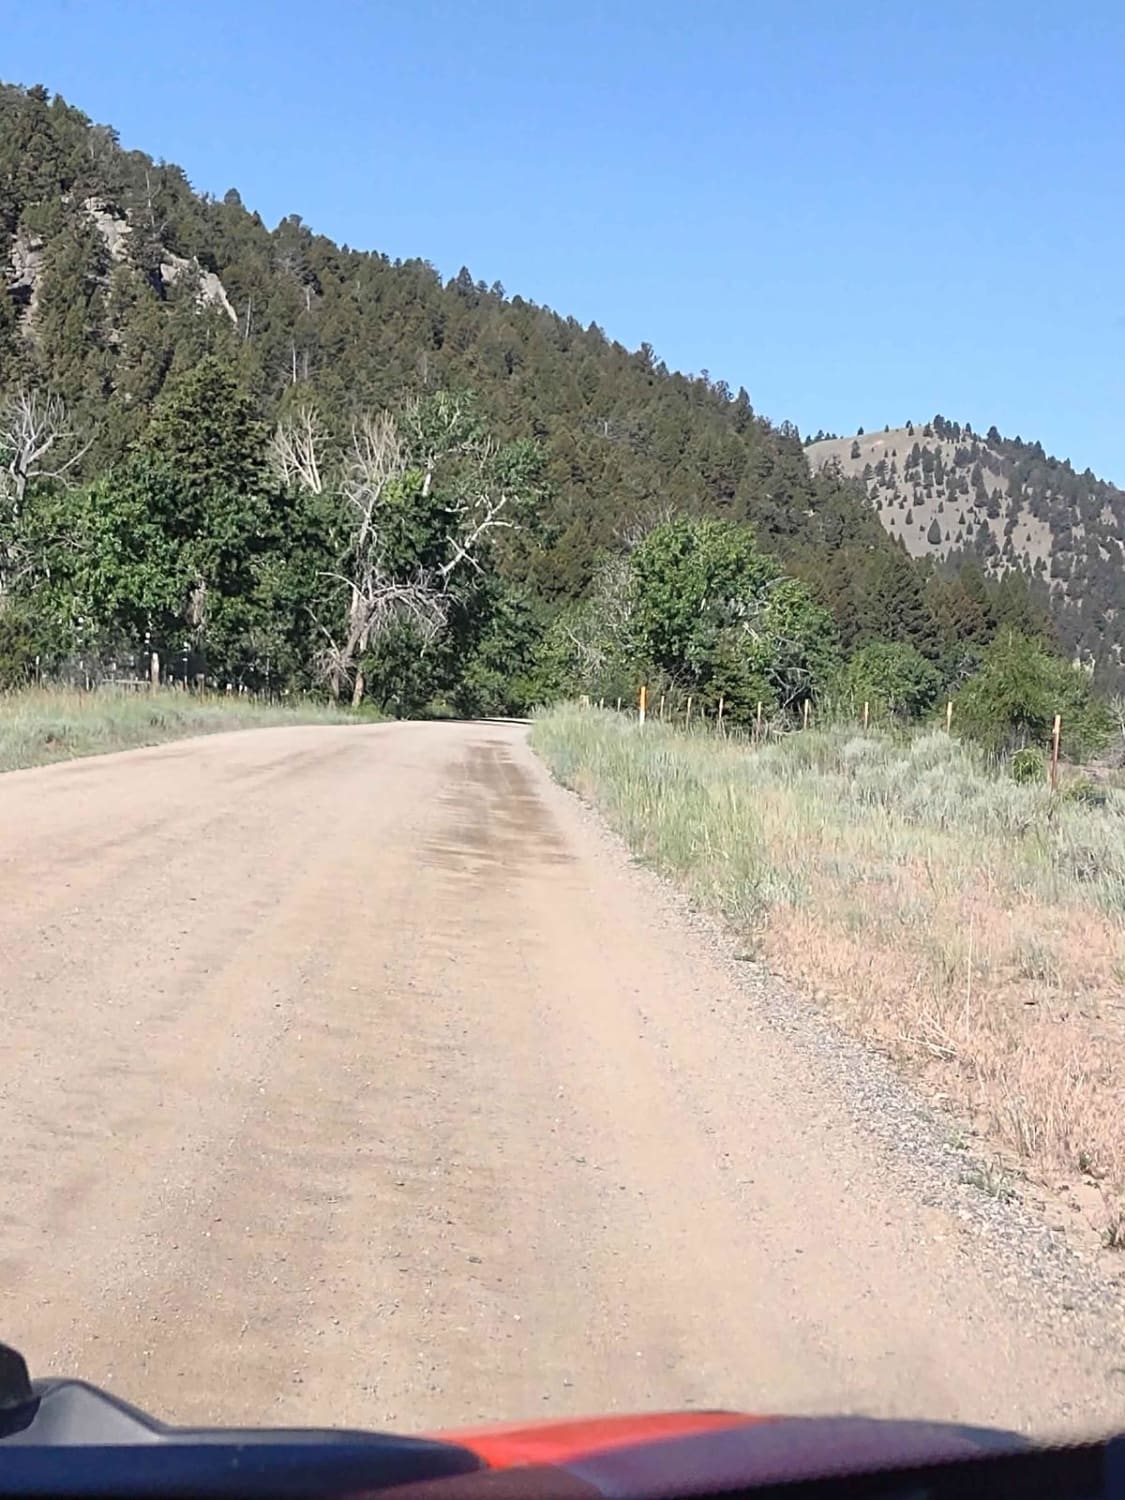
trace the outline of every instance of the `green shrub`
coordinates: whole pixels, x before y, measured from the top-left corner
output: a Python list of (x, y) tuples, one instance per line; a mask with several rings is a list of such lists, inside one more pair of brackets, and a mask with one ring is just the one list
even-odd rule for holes
[(851, 700), (856, 710), (866, 701), (876, 712), (911, 719), (920, 717), (932, 708), (941, 685), (940, 674), (914, 646), (900, 642), (876, 641), (863, 646), (851, 656), (843, 673), (844, 692)]
[(1050, 654), (1041, 643), (1013, 634), (995, 640), (986, 652), (981, 668), (958, 694), (954, 722), (960, 733), (998, 756), (1029, 746), (1048, 747), (1056, 714), (1062, 716), (1064, 749), (1069, 759), (1082, 759), (1105, 743), (1112, 726), (1107, 706), (1092, 696), (1090, 679), (1084, 671)]
[(1013, 753), (1009, 762), (1009, 769), (1012, 779), (1019, 784), (1031, 784), (1042, 783), (1046, 776), (1046, 765), (1043, 755), (1037, 750), (1031, 747), (1026, 747)]

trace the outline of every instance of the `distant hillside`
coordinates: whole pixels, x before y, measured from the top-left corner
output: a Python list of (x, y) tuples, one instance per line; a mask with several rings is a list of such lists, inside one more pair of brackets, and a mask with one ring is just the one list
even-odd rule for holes
[(916, 558), (935, 557), (956, 567), (971, 557), (993, 578), (1015, 567), (1045, 588), (1063, 645), (1110, 677), (1125, 659), (1125, 491), (1045, 454), (1041, 445), (1001, 437), (994, 427), (983, 437), (969, 426), (936, 417), (930, 422), (811, 441), (805, 445), (812, 470), (864, 481), (869, 500), (887, 531)]

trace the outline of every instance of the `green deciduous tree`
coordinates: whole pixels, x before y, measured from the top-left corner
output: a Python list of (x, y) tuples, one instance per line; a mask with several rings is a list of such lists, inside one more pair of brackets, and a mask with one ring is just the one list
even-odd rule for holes
[(932, 708), (942, 684), (941, 673), (916, 648), (901, 642), (873, 641), (860, 648), (850, 657), (842, 674), (841, 687), (854, 712), (868, 702), (873, 711), (907, 719), (920, 718)]
[(40, 600), (58, 630), (72, 634), (80, 621), (83, 635), (138, 650), (143, 642), (169, 663), (190, 655), (194, 671), (241, 682), (298, 670), (300, 611), (315, 587), (316, 568), (309, 560), (322, 548), (323, 521), (275, 485), (266, 462), (264, 432), (230, 370), (210, 359), (171, 385), (131, 455), (78, 492), (57, 489), (39, 501), (37, 523), (45, 564)]
[(786, 710), (820, 692), (835, 661), (838, 641), (830, 614), (814, 601), (805, 584), (785, 575), (776, 561), (760, 551), (750, 528), (721, 522), (678, 520), (664, 523), (651, 530), (630, 556), (633, 606), (631, 625), (640, 660), (685, 690), (715, 702), (721, 695), (735, 717), (750, 718), (759, 700)]
[(955, 720), (961, 733), (999, 755), (1030, 745), (1045, 747), (1049, 742), (1056, 713), (1062, 716), (1068, 752), (1079, 759), (1104, 742), (1112, 727), (1107, 707), (1092, 696), (1090, 679), (1086, 672), (1051, 655), (1040, 642), (1010, 633), (999, 636), (986, 653), (980, 670), (962, 689), (956, 700)]
[(703, 637), (725, 623), (734, 600), (756, 600), (781, 574), (780, 564), (760, 551), (751, 528), (724, 522), (682, 519), (655, 526), (631, 555), (634, 636), (648, 664), (672, 677), (682, 672)]

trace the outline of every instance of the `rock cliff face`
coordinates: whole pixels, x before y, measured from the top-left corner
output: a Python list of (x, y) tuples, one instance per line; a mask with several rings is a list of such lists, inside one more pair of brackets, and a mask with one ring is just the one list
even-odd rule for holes
[[(20, 310), (21, 321), (26, 332), (33, 336), (46, 258), (46, 243), (44, 237), (21, 229), (11, 237), (8, 253), (9, 290)], [(163, 291), (187, 281), (196, 285), (199, 306), (218, 308), (235, 324), (237, 317), (221, 279), (215, 272), (201, 267), (198, 261), (174, 254), (165, 247), (162, 251), (158, 271)], [(80, 209), (100, 237), (112, 265), (135, 265), (132, 249), (134, 231), (127, 215), (100, 198), (91, 196), (82, 201)]]
[(43, 238), (27, 231), (18, 231), (12, 236), (9, 248), (8, 259), (10, 268), (9, 289), (25, 327), (33, 323), (38, 304), (39, 291), (42, 279), (44, 258), (44, 243)]

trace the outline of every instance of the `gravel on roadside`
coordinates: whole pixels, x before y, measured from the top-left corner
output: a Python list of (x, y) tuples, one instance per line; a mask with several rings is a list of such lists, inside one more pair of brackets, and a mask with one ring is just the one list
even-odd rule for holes
[(999, 1300), (1046, 1339), (1076, 1338), (1105, 1356), (1107, 1377), (1119, 1381), (1125, 1402), (1125, 1318), (1121, 1317), (1125, 1270), (1113, 1275), (1074, 1241), (1033, 1185), (999, 1173), (987, 1142), (951, 1110), (930, 1099), (881, 1052), (846, 1031), (783, 978), (744, 952), (744, 945), (725, 921), (695, 904), (681, 887), (637, 857), (592, 803), (556, 782), (606, 848), (606, 857), (647, 887), (646, 898), (665, 921), (689, 928), (712, 962), (720, 965), (747, 1006), (740, 1014), (725, 1017), (733, 1033), (764, 1028), (784, 1035), (807, 1057), (819, 1091), (826, 1092), (876, 1149), (881, 1169), (916, 1200), (951, 1214), (966, 1230), (961, 1249), (984, 1268)]

